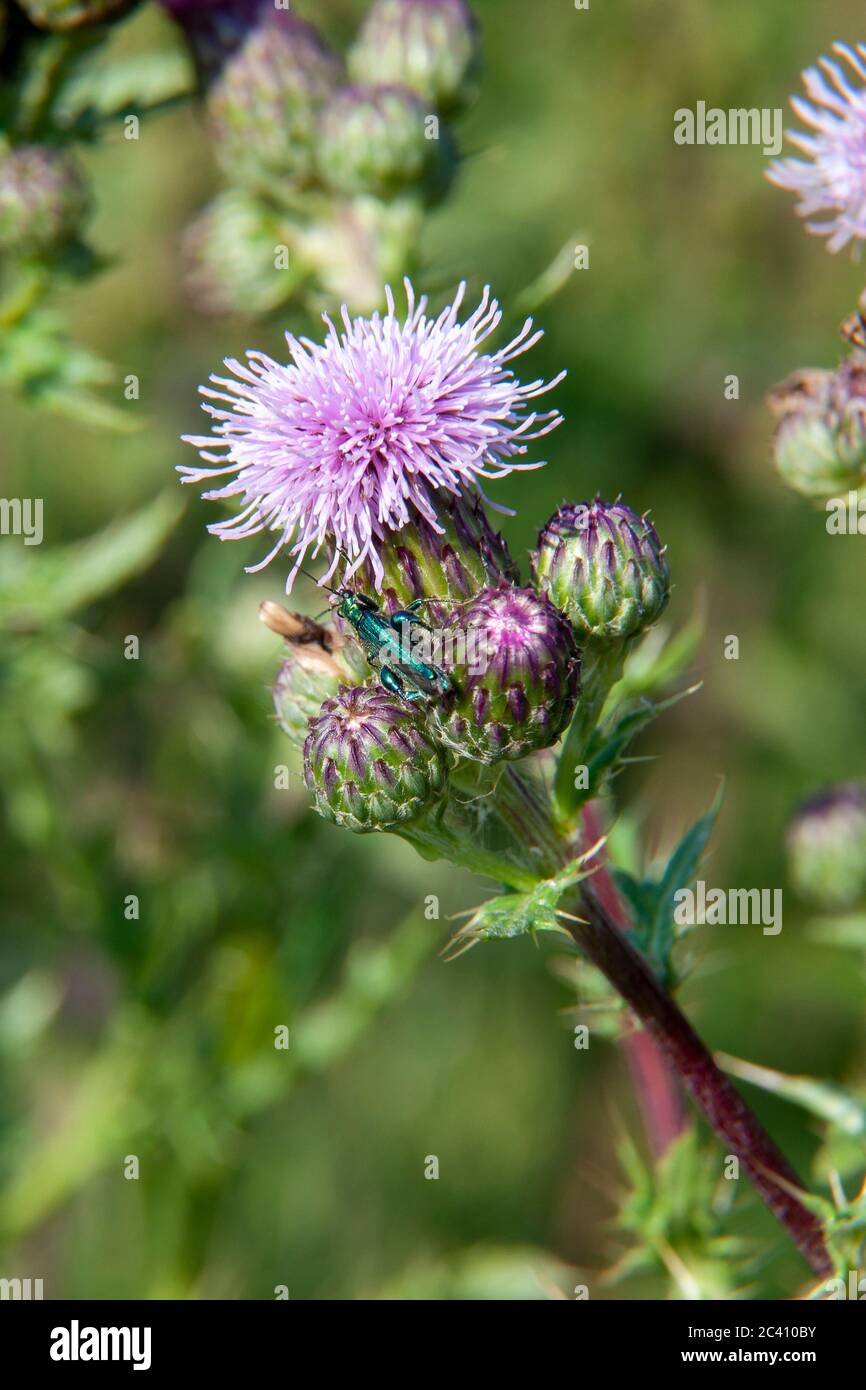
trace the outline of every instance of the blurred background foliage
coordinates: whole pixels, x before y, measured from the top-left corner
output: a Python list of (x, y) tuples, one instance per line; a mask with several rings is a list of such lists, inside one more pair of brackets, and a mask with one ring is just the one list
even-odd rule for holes
[[(144, 119), (137, 142), (117, 131), (83, 156), (97, 201), (90, 239), (107, 263), (99, 277), (56, 296), (77, 341), (116, 368), (113, 403), (134, 428), (114, 434), (3, 397), (2, 494), (44, 498), (45, 544), (0, 539), (0, 758), (3, 930), (0, 952), (0, 1275), (44, 1277), (47, 1297), (271, 1297), (278, 1284), (306, 1298), (567, 1298), (582, 1283), (596, 1296), (788, 1295), (805, 1281), (805, 1268), (751, 1193), (713, 1216), (721, 1153), (692, 1140), (653, 1176), (621, 1052), (602, 1040), (576, 1052), (558, 947), (522, 941), (484, 946), (446, 966), (436, 955), (454, 929), (446, 918), (480, 900), (481, 886), (386, 839), (341, 837), (311, 814), (293, 763), (287, 790), (275, 787), (275, 770), (292, 756), (274, 725), (269, 693), (280, 644), (255, 618), (260, 599), (281, 597), (285, 564), (244, 577), (261, 544), (218, 545), (204, 533), (207, 509), (178, 489), (172, 470), (190, 455), (179, 434), (200, 429), (196, 387), (222, 359), (254, 346), (280, 356), (284, 327), (309, 327), (289, 310), (267, 321), (205, 320), (190, 307), (180, 276), (182, 231), (220, 185), (197, 110), (185, 103)], [(842, 354), (836, 327), (863, 289), (864, 268), (805, 236), (786, 196), (766, 185), (760, 149), (676, 147), (672, 113), (682, 105), (785, 107), (803, 69), (833, 42), (866, 39), (862, 8), (847, 0), (791, 7), (789, 1), (613, 0), (577, 12), (570, 3), (476, 0), (485, 60), (479, 98), (462, 125), (463, 166), (452, 196), (426, 219), (418, 282), (443, 297), (461, 277), (512, 305), (563, 249), (586, 243), (590, 259), (537, 314), (547, 333), (531, 364), (538, 375), (569, 369), (556, 400), (568, 423), (545, 443), (549, 467), (493, 486), (518, 513), (504, 528), (517, 554), (557, 504), (601, 492), (651, 512), (670, 553), (676, 586), (668, 621), (679, 627), (703, 604), (707, 631), (693, 670), (704, 690), (670, 711), (636, 750), (658, 759), (631, 769), (621, 785), (652, 853), (669, 848), (726, 779), (726, 796), (705, 878), (716, 886), (783, 887), (783, 829), (792, 804), (817, 785), (862, 774), (866, 671), (863, 539), (827, 536), (821, 512), (783, 490), (771, 470), (765, 392), (796, 366), (833, 366)], [(710, 1045), (752, 1063), (856, 1086), (864, 1074), (863, 937), (830, 945), (787, 891), (782, 934), (704, 926), (682, 1001)], [(818, 1155), (819, 1119), (778, 1094), (749, 1087), (749, 1098), (802, 1172)], [(129, 57), (179, 49), (170, 20), (146, 4), (110, 40)], [(297, 1), (297, 11), (343, 42), (364, 10), (359, 0)], [(140, 1157), (140, 1180), (123, 1180), (126, 1155)], [(140, 377), (140, 400), (124, 400), (123, 378)], [(726, 635), (739, 636), (739, 660), (723, 659)], [(739, 376), (740, 400), (725, 400), (724, 378)], [(439, 1157), (439, 1181), (424, 1180), (426, 1156)], [(429, 894), (440, 898), (440, 921), (424, 918)], [(289, 1050), (273, 1047), (278, 1026), (290, 1028)]]

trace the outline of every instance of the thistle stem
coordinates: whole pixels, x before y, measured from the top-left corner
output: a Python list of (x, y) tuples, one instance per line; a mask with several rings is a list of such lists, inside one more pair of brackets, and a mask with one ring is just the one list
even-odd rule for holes
[(573, 899), (574, 911), (583, 921), (568, 921), (568, 928), (582, 954), (605, 975), (655, 1041), (672, 1071), (678, 1076), (728, 1152), (738, 1158), (756, 1190), (819, 1277), (825, 1277), (833, 1272), (818, 1218), (797, 1197), (794, 1190), (802, 1186), (791, 1166), (726, 1076), (720, 1071), (706, 1046), (656, 978), (645, 960), (619, 929), (589, 883), (583, 883)]
[(557, 822), (565, 830), (573, 829), (580, 806), (586, 799), (586, 795), (577, 796), (576, 772), (584, 764), (589, 741), (597, 726), (609, 693), (621, 676), (626, 657), (632, 644), (625, 643), (615, 646), (598, 648), (588, 645), (582, 649), (581, 691), (574, 717), (566, 735), (560, 754), (554, 784), (554, 804)]

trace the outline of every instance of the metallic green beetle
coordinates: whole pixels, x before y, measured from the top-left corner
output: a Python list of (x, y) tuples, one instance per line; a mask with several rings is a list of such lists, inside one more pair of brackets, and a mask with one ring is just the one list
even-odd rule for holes
[(428, 600), (421, 598), (388, 616), (382, 612), (377, 601), (364, 593), (341, 588), (329, 590), (337, 600), (333, 608), (353, 629), (370, 665), (378, 671), (381, 682), (385, 689), (411, 703), (421, 702), (447, 694), (452, 688), (449, 676), (439, 666), (420, 660), (412, 649), (411, 635), (413, 626), (432, 631), (418, 615), (419, 611)]

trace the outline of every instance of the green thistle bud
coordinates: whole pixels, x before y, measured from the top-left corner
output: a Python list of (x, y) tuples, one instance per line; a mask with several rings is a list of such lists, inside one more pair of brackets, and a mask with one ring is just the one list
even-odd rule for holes
[(430, 732), (424, 714), (376, 687), (341, 688), (334, 698), (326, 700), (318, 717), (311, 722), (304, 750), (306, 784), (314, 796), (316, 810), (323, 818), (359, 832), (392, 830), (415, 820), (438, 801), (447, 783), (446, 755)]
[(316, 115), (342, 76), (342, 63), (313, 26), (265, 3), (235, 50), (229, 53), (207, 90), (207, 106), (217, 159), (228, 177), (234, 182), (267, 188), (276, 177), (303, 184), (313, 173)]
[(278, 724), (295, 746), (302, 749), (307, 736), (310, 720), (317, 718), (325, 701), (335, 697), (346, 674), (337, 663), (318, 647), (290, 646), (290, 655), (280, 666), (273, 688), (273, 698)]
[(400, 280), (418, 242), (424, 213), (420, 200), (410, 194), (385, 202), (369, 195), (348, 199), (328, 199), (318, 215), (296, 228), (300, 260), (315, 274), (318, 284), (330, 299), (348, 306), (352, 311), (369, 314), (381, 307), (382, 285)]
[(784, 482), (795, 491), (810, 498), (827, 498), (860, 486), (866, 481), (866, 355), (856, 351), (835, 371), (805, 370), (794, 373), (770, 393), (766, 401), (778, 420), (773, 447), (776, 466)]
[(43, 253), (71, 238), (78, 229), (89, 205), (88, 193), (75, 163), (65, 152), (49, 146), (33, 145), (12, 148), (0, 157), (0, 250), (36, 254)]
[(570, 617), (579, 645), (617, 646), (637, 636), (661, 615), (670, 594), (670, 573), (666, 557), (653, 526), (622, 503), (607, 504), (597, 497), (593, 503), (567, 504), (558, 510), (539, 534), (538, 546), (531, 560), (536, 586)]
[(416, 185), (432, 196), (444, 192), (454, 168), (453, 149), (445, 138), (428, 138), (427, 125), (428, 115), (420, 99), (406, 88), (391, 86), (357, 86), (337, 91), (320, 114), (317, 155), (320, 176), (332, 191), (341, 195), (371, 194), (385, 199)]
[[(240, 189), (230, 189), (217, 196), (184, 232), (182, 248), (187, 267), (187, 284), (193, 304), (201, 313), (259, 315), (269, 312), (288, 300), (303, 281), (306, 269), (304, 259), (296, 253), (294, 231), (287, 219), (259, 198)], [(286, 255), (287, 265), (277, 264), (280, 253)]]
[(505, 586), (484, 590), (466, 605), (453, 631), (446, 636), (445, 649), (454, 692), (434, 708), (443, 741), (462, 757), (488, 764), (504, 759), (516, 759), (556, 743), (571, 719), (579, 689), (580, 661), (572, 630), (564, 616), (549, 600), (530, 589)]
[(16, 0), (37, 27), (55, 31), (64, 31), (116, 18), (131, 9), (138, 0)]
[(436, 109), (451, 110), (463, 104), (471, 93), (478, 62), (478, 38), (476, 22), (465, 0), (375, 0), (368, 12), (349, 56), (349, 71), (355, 80), (366, 83), (398, 83), (410, 88)]
[(850, 908), (866, 895), (866, 787), (856, 784), (841, 784), (810, 799), (796, 813), (787, 830), (786, 843), (791, 877), (798, 892), (805, 898), (828, 908)]
[[(434, 600), (425, 605), (424, 619), (437, 628), (445, 624), (456, 606), (475, 596), (484, 588), (495, 587), (504, 581), (517, 582), (518, 573), (503, 537), (493, 529), (481, 502), (476, 496), (450, 498), (442, 504), (438, 517), (439, 531), (417, 513), (407, 526), (380, 544), (379, 557), (384, 569), (380, 592), (382, 606), (389, 614), (420, 598)], [(376, 586), (373, 569), (369, 562), (360, 572), (361, 581), (372, 593)]]

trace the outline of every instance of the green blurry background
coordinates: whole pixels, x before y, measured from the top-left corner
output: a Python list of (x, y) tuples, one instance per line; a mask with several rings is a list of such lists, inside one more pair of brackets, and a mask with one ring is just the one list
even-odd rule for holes
[[(201, 428), (195, 388), (222, 358), (255, 346), (280, 355), (282, 323), (204, 322), (189, 310), (180, 281), (178, 237), (217, 184), (197, 112), (187, 106), (145, 123), (138, 143), (116, 138), (87, 156), (99, 203), (94, 241), (115, 261), (104, 277), (63, 297), (78, 338), (117, 365), (116, 401), (138, 430), (104, 433), (3, 400), (2, 494), (45, 498), (45, 545), (1, 540), (32, 573), (34, 628), (4, 637), (0, 673), (3, 935), (0, 950), (0, 1275), (44, 1277), (46, 1297), (269, 1297), (283, 1284), (294, 1298), (545, 1296), (583, 1280), (595, 1296), (665, 1297), (662, 1268), (612, 1290), (598, 1276), (624, 1249), (611, 1224), (626, 1183), (618, 1154), (624, 1132), (644, 1143), (620, 1050), (601, 1041), (574, 1051), (569, 992), (551, 969), (553, 952), (524, 941), (482, 947), (446, 966), (436, 955), (454, 928), (445, 917), (479, 901), (485, 886), (444, 866), (422, 864), (398, 841), (341, 834), (313, 817), (298, 779), (276, 791), (274, 768), (293, 759), (273, 722), (269, 691), (280, 643), (256, 621), (259, 600), (281, 597), (285, 564), (245, 577), (262, 544), (218, 545), (203, 529), (219, 513), (176, 485), (173, 468), (193, 456), (178, 435)], [(466, 159), (456, 192), (429, 221), (423, 249), (430, 289), (441, 298), (463, 277), (510, 303), (565, 247), (586, 242), (591, 260), (537, 316), (547, 335), (531, 359), (532, 374), (570, 373), (555, 397), (568, 422), (546, 444), (549, 467), (493, 486), (518, 513), (504, 528), (521, 555), (556, 504), (600, 491), (651, 511), (670, 552), (676, 585), (668, 620), (678, 627), (703, 603), (708, 627), (695, 669), (705, 688), (658, 723), (637, 751), (659, 755), (622, 782), (653, 852), (665, 848), (728, 782), (707, 880), (721, 886), (784, 886), (782, 834), (790, 806), (818, 784), (862, 773), (866, 661), (863, 539), (826, 536), (822, 514), (783, 490), (771, 469), (764, 392), (795, 367), (837, 362), (837, 323), (855, 305), (864, 269), (803, 234), (789, 196), (767, 185), (759, 148), (677, 148), (672, 113), (682, 105), (785, 107), (803, 69), (835, 40), (866, 40), (863, 8), (849, 0), (792, 5), (789, 0), (608, 0), (580, 13), (568, 0), (477, 0), (486, 64), (480, 99), (461, 128)], [(711, 1045), (789, 1072), (856, 1080), (863, 1060), (863, 970), (856, 954), (818, 944), (789, 892), (779, 938), (735, 928), (703, 928), (683, 1004)], [(755, 1199), (744, 1192), (729, 1226), (759, 1242), (752, 1291), (791, 1294), (807, 1272)], [(797, 1165), (807, 1171), (817, 1139), (804, 1114), (753, 1091), (749, 1097)], [(117, 37), (131, 49), (176, 44), (172, 27), (149, 5)], [(296, 6), (340, 39), (364, 8), (353, 0)], [(104, 552), (78, 543), (137, 514)], [(140, 376), (140, 402), (123, 401), (122, 377)], [(740, 660), (723, 659), (725, 635), (740, 637)], [(740, 401), (724, 400), (724, 378), (739, 376)], [(424, 1180), (425, 1156), (439, 1157), (440, 1181)], [(441, 920), (424, 919), (428, 894), (440, 896)], [(287, 1053), (272, 1047), (278, 1024), (292, 1032)], [(140, 1158), (140, 1180), (124, 1180), (126, 1155)], [(128, 634), (140, 638), (139, 660), (123, 658)], [(140, 900), (138, 921), (124, 915), (129, 894)]]

